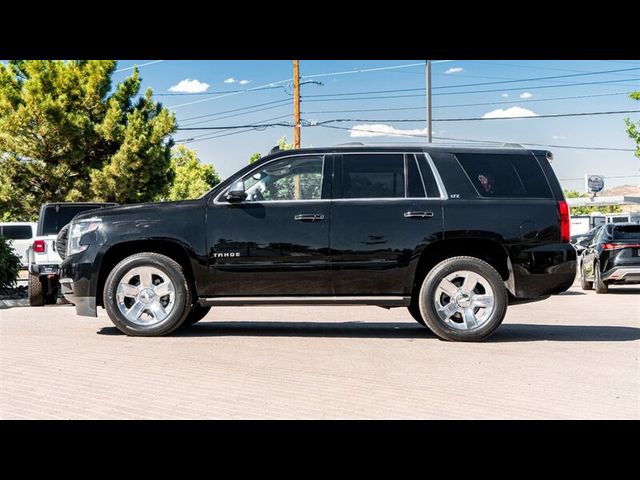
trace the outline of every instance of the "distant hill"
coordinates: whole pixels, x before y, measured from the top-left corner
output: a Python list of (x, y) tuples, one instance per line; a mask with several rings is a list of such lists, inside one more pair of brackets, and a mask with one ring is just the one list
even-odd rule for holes
[(640, 196), (640, 185), (622, 185), (603, 190), (598, 196)]

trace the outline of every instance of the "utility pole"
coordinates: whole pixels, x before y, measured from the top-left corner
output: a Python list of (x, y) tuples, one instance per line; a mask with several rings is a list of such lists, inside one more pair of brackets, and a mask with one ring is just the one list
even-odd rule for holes
[(294, 148), (300, 148), (300, 88), (299, 65), (299, 60), (293, 60), (293, 84), (294, 106)]
[(426, 126), (427, 142), (432, 144), (432, 116), (431, 81), (431, 61), (426, 59), (426, 76)]

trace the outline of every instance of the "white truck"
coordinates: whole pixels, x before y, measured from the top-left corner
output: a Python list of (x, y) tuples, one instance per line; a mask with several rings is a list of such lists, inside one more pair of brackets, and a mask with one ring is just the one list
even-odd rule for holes
[(29, 271), (28, 292), (30, 306), (39, 306), (56, 303), (60, 289), (59, 278), (59, 265), (63, 262), (57, 252), (56, 243), (58, 234), (78, 213), (110, 206), (116, 206), (116, 203), (64, 202), (66, 203), (51, 203), (42, 205), (37, 225), (36, 236), (27, 251), (27, 258)]
[(14, 251), (19, 257), (21, 261), (22, 268), (25, 269), (28, 267), (28, 248), (32, 245), (36, 232), (37, 224), (34, 222), (0, 222), (0, 237), (3, 237), (11, 241), (11, 245)]

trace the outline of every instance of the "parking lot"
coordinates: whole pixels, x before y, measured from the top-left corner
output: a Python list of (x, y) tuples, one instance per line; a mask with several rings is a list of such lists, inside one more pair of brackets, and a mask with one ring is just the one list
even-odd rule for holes
[(504, 324), (488, 342), (473, 344), (441, 342), (413, 320), (405, 309), (386, 310), (374, 307), (268, 307), (216, 308), (204, 321), (167, 338), (131, 338), (118, 333), (102, 310), (98, 319), (77, 317), (72, 306), (62, 305), (41, 308), (19, 307), (0, 310), (1, 392), (0, 417), (4, 419), (132, 419), (155, 418), (199, 419), (384, 418), (499, 418), (606, 418), (619, 419), (640, 418), (640, 288), (613, 287), (607, 296), (573, 289), (543, 302), (510, 307)]

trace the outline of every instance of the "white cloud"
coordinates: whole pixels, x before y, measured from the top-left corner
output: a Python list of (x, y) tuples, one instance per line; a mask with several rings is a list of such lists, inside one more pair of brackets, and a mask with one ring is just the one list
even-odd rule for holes
[(406, 130), (398, 129), (389, 125), (383, 124), (363, 124), (359, 125), (354, 125), (349, 131), (351, 137), (377, 137), (381, 136), (400, 137), (413, 135), (422, 136), (426, 136), (426, 128), (420, 129)]
[(200, 93), (204, 92), (209, 88), (209, 84), (200, 81), (196, 79), (184, 79), (177, 84), (169, 88), (169, 91), (173, 92), (186, 93)]
[(240, 80), (238, 83), (241, 85), (245, 85), (250, 83), (250, 80)]
[(231, 77), (224, 80), (224, 83), (228, 84), (232, 84), (237, 82), (237, 80), (235, 78)]
[(507, 93), (503, 93), (502, 92), (501, 97), (506, 98), (510, 97), (509, 96), (509, 94)]
[(514, 106), (507, 109), (498, 109), (488, 112), (481, 117), (484, 118), (503, 118), (526, 117), (535, 117), (539, 115), (532, 111), (521, 107)]
[(566, 139), (566, 137), (561, 135), (553, 135), (552, 138), (555, 139)]
[(519, 95), (520, 98), (525, 99), (531, 98), (534, 95), (529, 92), (524, 92)]
[(444, 72), (445, 74), (449, 74), (458, 73), (463, 71), (463, 68), (459, 67), (451, 67)]

